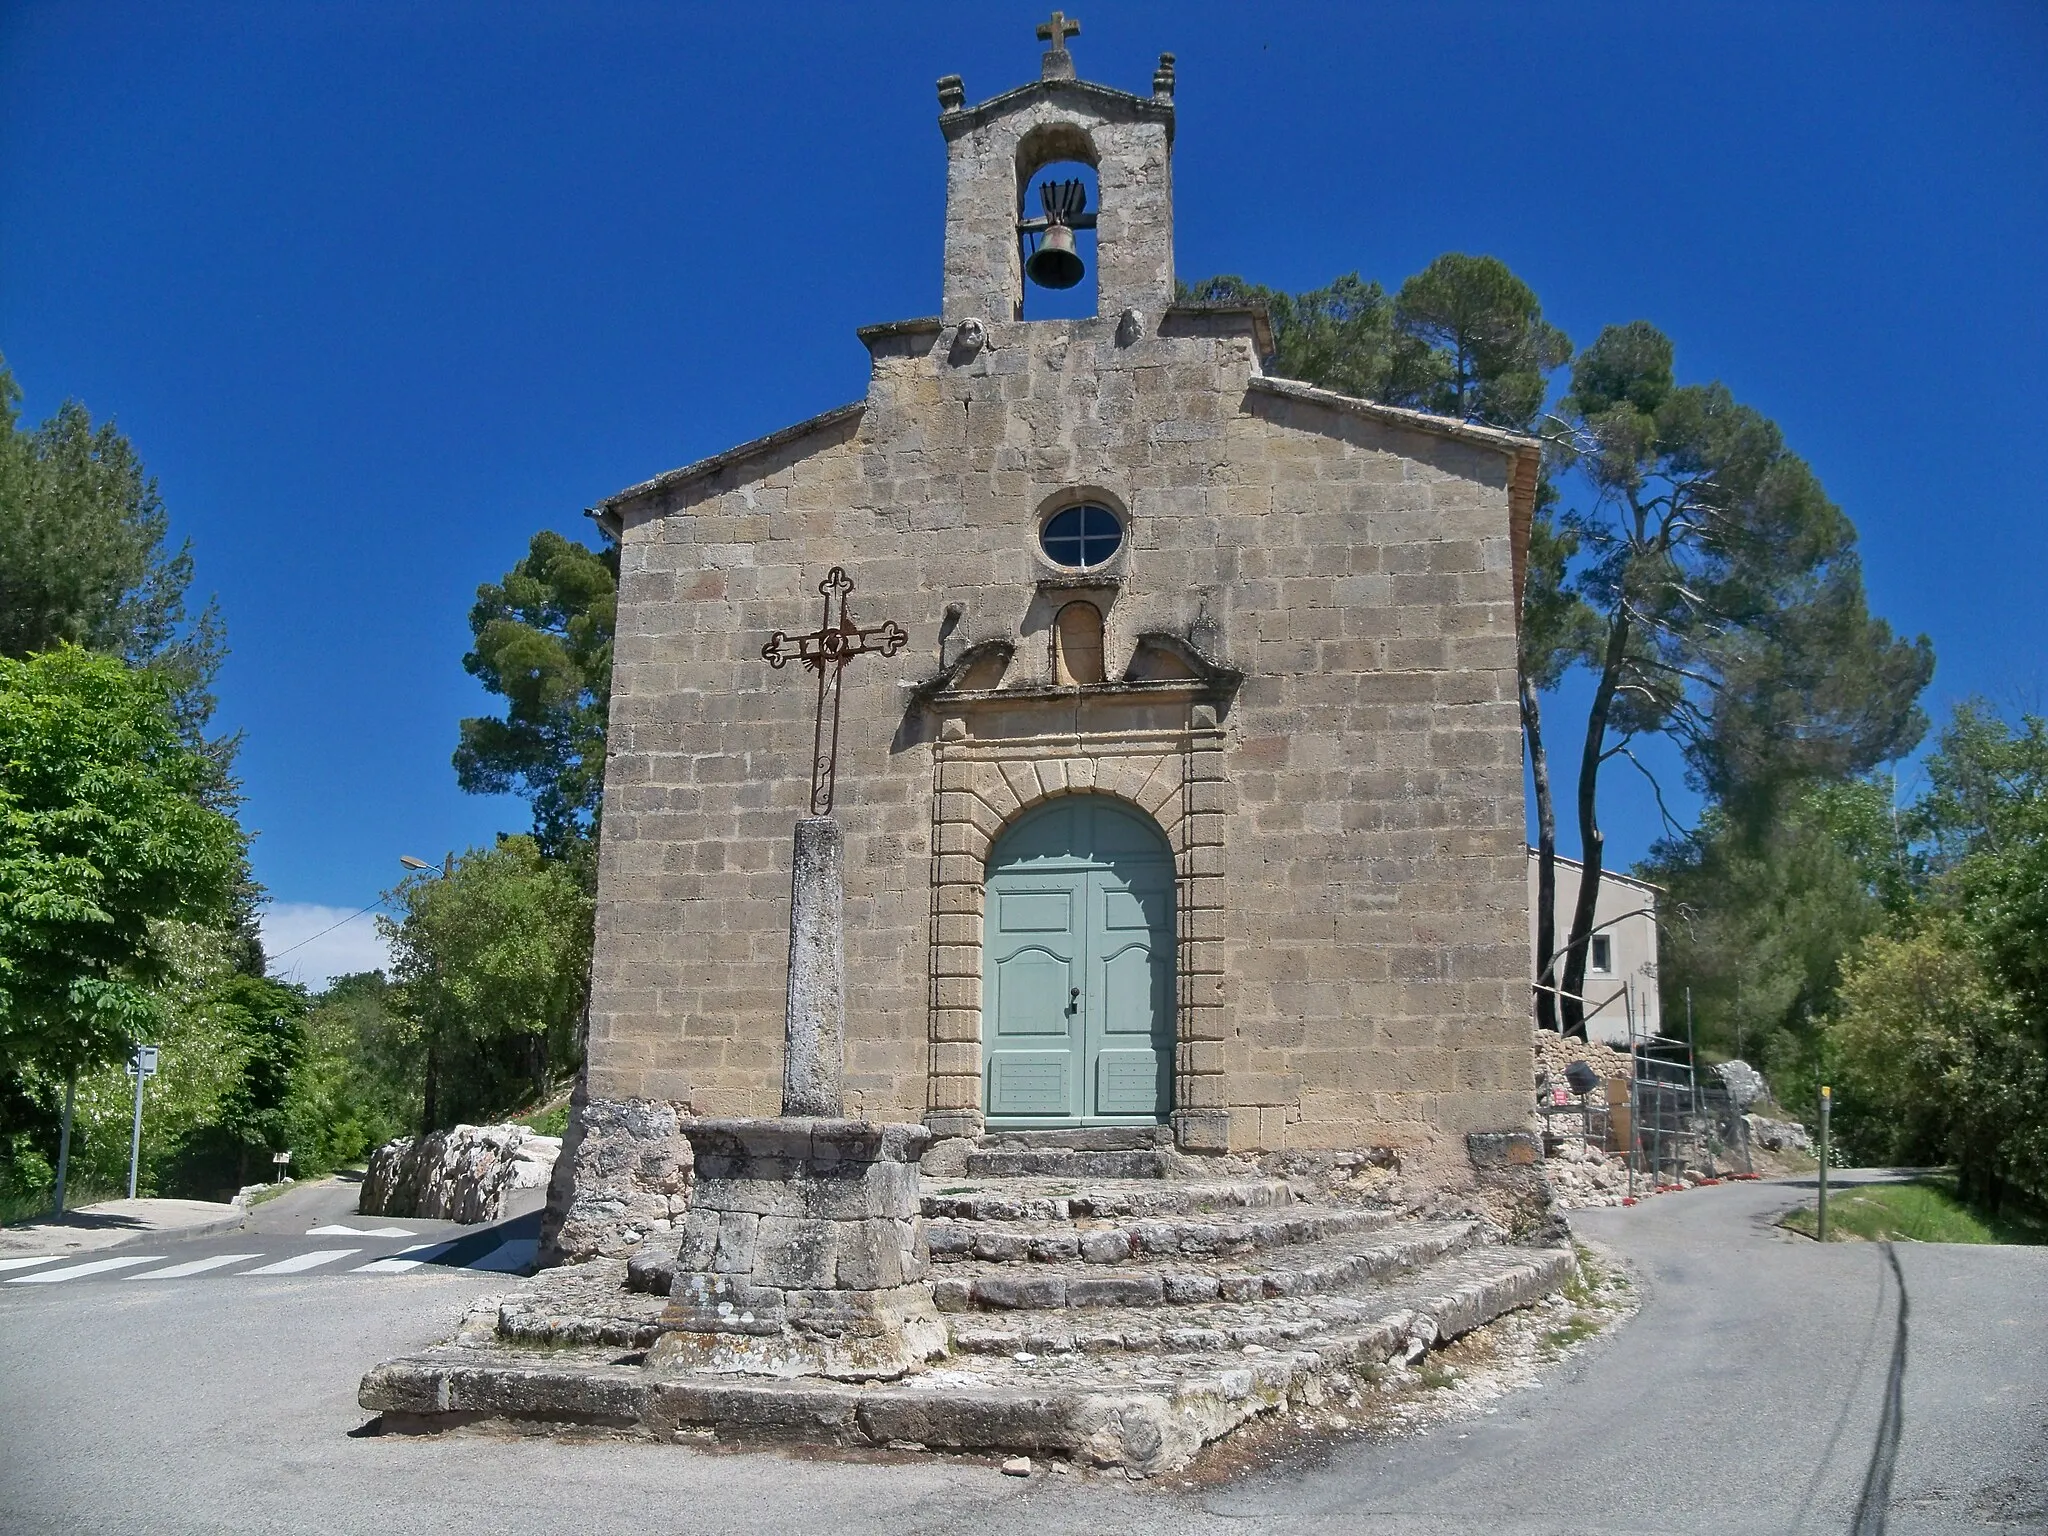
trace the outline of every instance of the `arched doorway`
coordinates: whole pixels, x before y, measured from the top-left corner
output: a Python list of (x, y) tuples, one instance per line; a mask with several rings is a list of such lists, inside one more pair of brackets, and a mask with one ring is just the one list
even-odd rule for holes
[(1022, 817), (999, 838), (987, 861), (983, 937), (983, 1110), (991, 1128), (1165, 1123), (1170, 1110), (1174, 1050), (1174, 859), (1165, 837), (1143, 812), (1105, 795), (1083, 794), (1055, 798)]

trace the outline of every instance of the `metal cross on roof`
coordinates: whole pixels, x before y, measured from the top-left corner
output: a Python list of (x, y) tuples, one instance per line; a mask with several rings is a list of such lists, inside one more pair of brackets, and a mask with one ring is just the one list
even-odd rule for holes
[[(818, 674), (818, 692), (814, 730), (811, 797), (811, 816), (828, 816), (833, 809), (840, 711), (841, 673), (854, 656), (870, 653), (890, 656), (907, 644), (908, 635), (892, 620), (864, 630), (847, 613), (846, 600), (855, 585), (842, 568), (834, 566), (819, 587), (824, 599), (823, 619), (819, 630), (794, 637), (778, 630), (762, 649), (762, 657), (778, 670), (795, 658)], [(830, 731), (826, 730), (828, 695), (830, 707)]]

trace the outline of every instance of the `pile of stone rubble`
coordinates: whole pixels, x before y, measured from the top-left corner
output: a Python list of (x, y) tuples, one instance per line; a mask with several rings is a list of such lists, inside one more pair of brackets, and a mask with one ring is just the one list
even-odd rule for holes
[[(720, 1190), (679, 1224), (631, 1247), (549, 1271), (471, 1314), (450, 1344), (376, 1367), (364, 1380), (360, 1399), (392, 1428), (429, 1429), (483, 1419), (610, 1428), (643, 1437), (688, 1437), (705, 1429), (836, 1443), (1021, 1452), (1151, 1473), (1175, 1466), (1252, 1416), (1309, 1403), (1559, 1289), (1575, 1268), (1568, 1247), (1514, 1245), (1483, 1202), (1406, 1191), (1384, 1161), (1289, 1179), (1244, 1160), (1182, 1157), (1163, 1128), (999, 1135), (948, 1145), (913, 1190), (908, 1246), (897, 1264), (864, 1235), (891, 1219), (874, 1194), (890, 1182), (882, 1160), (850, 1167), (868, 1188), (834, 1184), (827, 1160), (796, 1181), (807, 1217), (740, 1210), (778, 1191), (741, 1177), (713, 1122), (679, 1122), (679, 1133), (699, 1143), (697, 1194)], [(1515, 1175), (1534, 1175), (1535, 1137), (1517, 1132), (1488, 1154)], [(896, 1326), (894, 1356), (860, 1337), (867, 1320), (886, 1310)], [(645, 1164), (672, 1182), (676, 1156), (651, 1155)], [(884, 1127), (898, 1141), (922, 1139), (922, 1127)], [(1532, 1225), (1555, 1244), (1554, 1219)]]

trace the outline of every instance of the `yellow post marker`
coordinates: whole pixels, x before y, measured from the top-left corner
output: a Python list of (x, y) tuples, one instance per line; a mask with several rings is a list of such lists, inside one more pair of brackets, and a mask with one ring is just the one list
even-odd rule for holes
[(1829, 1138), (1829, 1125), (1831, 1105), (1831, 1086), (1821, 1085), (1820, 1092), (1819, 1156), (1817, 1224), (1817, 1240), (1824, 1243), (1827, 1239), (1827, 1217)]

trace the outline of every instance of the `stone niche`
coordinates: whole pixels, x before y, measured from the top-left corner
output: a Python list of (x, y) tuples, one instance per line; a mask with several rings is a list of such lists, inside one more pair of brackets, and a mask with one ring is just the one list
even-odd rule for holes
[(933, 1303), (919, 1193), (919, 1161), (931, 1138), (923, 1126), (842, 1119), (792, 1118), (688, 1119), (680, 1124), (694, 1155), (694, 1186), (660, 1337), (649, 1354), (649, 1366), (791, 1377), (815, 1375), (853, 1381), (896, 1378), (943, 1354), (946, 1335)]

